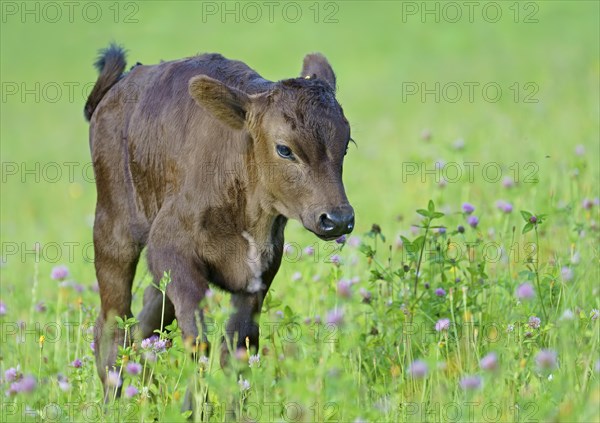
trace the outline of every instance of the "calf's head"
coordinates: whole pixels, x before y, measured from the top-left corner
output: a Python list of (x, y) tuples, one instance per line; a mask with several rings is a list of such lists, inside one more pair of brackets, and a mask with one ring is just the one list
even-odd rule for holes
[(298, 220), (309, 230), (324, 240), (331, 240), (351, 232), (354, 226), (354, 212), (347, 199), (342, 180), (343, 161), (350, 141), (350, 128), (341, 107), (335, 98), (335, 75), (327, 60), (319, 54), (312, 54), (305, 57), (301, 77), (277, 82), (268, 91), (251, 95), (203, 75), (192, 78), (189, 83), (190, 94), (195, 100), (223, 123), (237, 130), (245, 131), (248, 135), (244, 148), (248, 166), (252, 169), (261, 187), (267, 193), (272, 210), (289, 218)]

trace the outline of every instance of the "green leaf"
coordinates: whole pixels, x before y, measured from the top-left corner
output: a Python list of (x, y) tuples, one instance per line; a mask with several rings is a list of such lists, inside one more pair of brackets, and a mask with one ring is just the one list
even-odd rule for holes
[(289, 306), (285, 306), (284, 311), (284, 317), (287, 319), (293, 319), (294, 315), (293, 311), (292, 310)]
[(266, 295), (263, 307), (264, 307), (265, 311), (269, 311), (271, 309), (279, 307), (282, 303), (281, 299), (276, 298), (274, 294), (273, 294), (270, 289)]
[(522, 232), (522, 234), (524, 234), (530, 231), (534, 228), (534, 224), (530, 222), (529, 222), (523, 227)]
[(164, 327), (165, 331), (170, 332), (174, 332), (177, 330), (178, 326), (177, 320), (175, 318), (172, 323)]
[(426, 210), (422, 209), (418, 209), (416, 212), (420, 215), (426, 217), (430, 217), (430, 212)]
[(166, 288), (171, 282), (171, 280), (170, 271), (165, 271), (163, 274), (163, 276), (159, 282), (159, 289), (162, 293), (166, 292)]
[(379, 270), (375, 269), (371, 269), (371, 277), (368, 279), (371, 281), (384, 280), (384, 276)]
[(425, 237), (426, 236), (422, 235), (418, 237), (413, 241), (413, 245), (412, 246), (416, 249), (414, 250), (419, 251), (423, 246), (425, 242)]
[(429, 200), (428, 205), (428, 210), (430, 213), (434, 213), (435, 211), (435, 206), (433, 201), (431, 200)]
[(418, 239), (422, 237), (422, 236), (418, 238), (411, 242), (411, 241), (406, 238), (402, 236), (401, 235), (402, 242), (403, 240), (403, 245), (405, 249), (409, 254), (413, 254), (419, 251), (420, 247), (418, 243)]
[(412, 242), (405, 237), (401, 235), (400, 237), (402, 241), (404, 246), (408, 248), (410, 248), (412, 246)]
[(527, 211), (522, 211), (524, 210), (520, 211), (520, 212), (523, 218), (526, 222), (529, 222), (529, 220), (532, 216), (532, 213), (531, 213)]
[(366, 244), (361, 244), (359, 248), (359, 251), (365, 255), (367, 257), (371, 258), (375, 256), (375, 250), (370, 246)]
[(433, 219), (441, 218), (441, 217), (445, 216), (445, 214), (441, 212), (434, 212), (432, 216), (430, 217)]

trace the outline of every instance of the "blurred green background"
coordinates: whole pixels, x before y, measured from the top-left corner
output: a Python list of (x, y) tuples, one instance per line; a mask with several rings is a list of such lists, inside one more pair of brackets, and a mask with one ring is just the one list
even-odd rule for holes
[[(87, 125), (83, 117), (84, 99), (97, 75), (92, 65), (98, 50), (114, 40), (128, 49), (128, 62), (149, 64), (214, 51), (244, 61), (267, 78), (275, 80), (298, 75), (304, 54), (318, 50), (328, 57), (338, 76), (338, 97), (350, 122), (358, 148), (351, 147), (345, 166), (345, 187), (357, 214), (357, 233), (365, 233), (375, 221), (394, 233), (406, 227), (429, 198), (455, 203), (476, 199), (484, 210), (492, 208), (502, 182), (488, 183), (480, 172), (483, 164), (497, 161), (506, 177), (514, 174), (510, 167), (517, 163), (521, 180), (528, 172), (526, 162), (536, 163), (538, 183), (517, 199), (515, 207), (553, 206), (586, 196), (597, 197), (598, 177), (599, 73), (599, 2), (593, 1), (477, 2), (471, 14), (463, 2), (409, 2), (367, 1), (275, 3), (271, 20), (266, 3), (172, 1), (110, 2), (91, 3), (39, 2), (2, 2), (1, 51), (1, 124), (2, 185), (0, 229), (2, 233), (3, 258), (11, 270), (3, 272), (2, 285), (14, 288), (32, 280), (34, 268), (31, 248), (35, 242), (59, 244), (60, 259), (48, 248), (38, 270), (45, 276), (56, 263), (67, 263), (86, 282), (95, 279), (89, 251), (81, 248), (91, 241), (91, 224), (95, 203), (95, 187), (81, 172), (90, 176)], [(441, 190), (434, 177), (402, 174), (407, 162), (433, 169), (435, 160), (455, 161), (465, 171), (464, 162), (480, 162), (471, 182), (463, 178)], [(569, 178), (576, 144), (586, 147), (591, 175), (580, 192), (574, 193)], [(296, 224), (289, 225), (287, 240), (307, 243), (315, 241)], [(487, 101), (482, 88), (488, 82), (500, 87), (503, 93), (497, 102)], [(434, 89), (439, 82), (439, 102), (434, 95), (407, 94), (408, 87)], [(463, 88), (459, 101), (455, 99), (454, 83)], [(256, 22), (246, 22), (244, 18), (255, 20), (257, 5), (262, 13)], [(472, 102), (466, 84), (475, 84)], [(66, 243), (76, 243), (73, 255)], [(284, 264), (284, 274), (294, 267)], [(421, 135), (430, 130), (431, 140)], [(222, 17), (222, 7), (231, 11)], [(457, 11), (462, 17), (453, 24)]]

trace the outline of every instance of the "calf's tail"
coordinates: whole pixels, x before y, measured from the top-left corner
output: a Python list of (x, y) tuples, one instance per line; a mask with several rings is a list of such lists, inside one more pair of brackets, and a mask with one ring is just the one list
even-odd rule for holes
[(125, 69), (126, 65), (125, 50), (112, 42), (107, 48), (100, 50), (98, 58), (94, 64), (99, 72), (99, 76), (87, 100), (84, 110), (85, 119), (89, 121), (96, 108), (104, 96), (108, 91), (121, 77)]

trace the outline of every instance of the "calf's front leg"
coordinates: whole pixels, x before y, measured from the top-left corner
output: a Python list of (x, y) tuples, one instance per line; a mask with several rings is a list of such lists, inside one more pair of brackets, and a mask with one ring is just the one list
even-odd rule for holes
[(227, 337), (223, 341), (220, 360), (223, 368), (226, 364), (228, 359), (229, 347), (234, 351), (241, 349), (246, 350), (246, 338), (251, 350), (258, 351), (259, 343), (259, 323), (258, 323), (266, 289), (253, 293), (249, 293), (241, 292), (232, 294), (231, 302), (235, 310), (228, 322), (226, 330)]
[[(154, 278), (155, 284), (159, 283), (165, 272), (169, 272), (171, 281), (167, 286), (166, 291), (169, 302), (168, 311), (170, 319), (174, 310), (184, 341), (196, 344), (199, 332), (196, 323), (197, 318), (203, 323), (202, 309), (198, 306), (203, 299), (208, 288), (208, 283), (200, 267), (190, 255), (173, 247), (163, 247), (151, 246), (148, 251), (149, 266)], [(153, 303), (147, 304), (157, 314), (163, 307), (158, 307), (156, 297)], [(150, 321), (149, 310), (141, 313)], [(155, 315), (154, 324), (161, 318)]]

